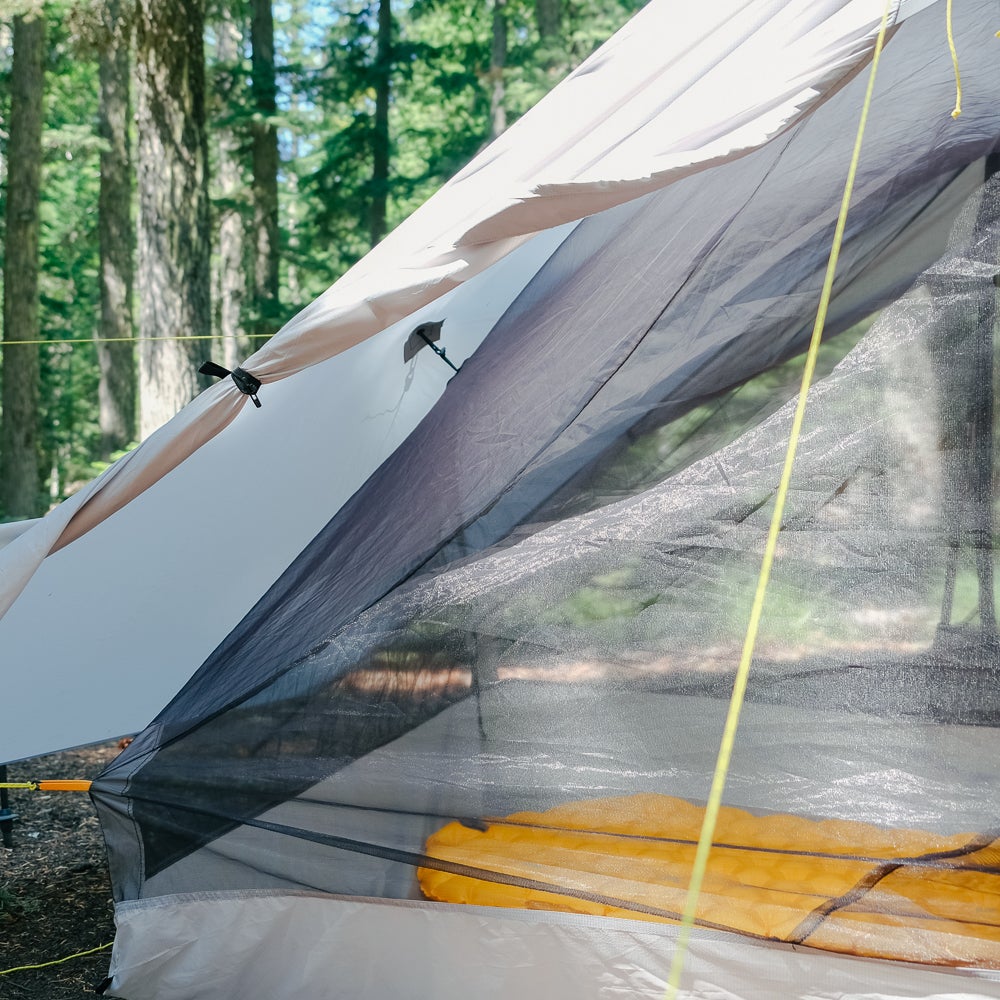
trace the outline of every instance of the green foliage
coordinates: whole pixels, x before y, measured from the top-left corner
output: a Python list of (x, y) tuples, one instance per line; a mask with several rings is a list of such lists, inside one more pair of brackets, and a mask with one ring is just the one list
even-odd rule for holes
[[(372, 169), (374, 138), (375, 89), (379, 70), (376, 65), (377, 3), (360, 0), (346, 0), (338, 9), (326, 42), (326, 61), (322, 71), (315, 76), (315, 92), (326, 110), (327, 126), (319, 140), (321, 154), (314, 162), (313, 172), (305, 180), (304, 191), (318, 198), (314, 218), (318, 238), (328, 242), (336, 256), (338, 270), (345, 270), (368, 250), (367, 215), (374, 196)], [(390, 72), (390, 86), (394, 88), (401, 76), (398, 64)], [(398, 25), (392, 45), (399, 45)]]
[[(69, 21), (49, 16), (46, 115), (43, 143), (42, 201), (40, 207), (40, 337), (48, 343), (38, 348), (41, 361), (41, 407), (38, 417), (40, 433), (40, 465), (44, 473), (51, 473), (50, 496), (57, 500), (66, 495), (68, 485), (88, 479), (87, 466), (97, 446), (96, 402), (98, 374), (93, 347), (76, 342), (92, 338), (99, 308), (97, 210), (100, 147), (95, 128), (97, 105), (96, 65), (78, 56), (76, 35), (71, 34)], [(0, 80), (0, 121), (7, 121), (7, 89)], [(3, 53), (3, 76), (10, 73), (10, 51)], [(6, 207), (0, 196), (0, 218)]]
[(28, 916), (39, 912), (42, 906), (41, 900), (16, 895), (4, 886), (0, 886), (0, 920), (15, 920), (22, 916)]
[[(490, 66), (493, 7), (487, 0), (414, 0), (410, 6), (394, 8), (394, 26), (390, 128), (393, 155), (388, 208), (389, 229), (401, 222), (484, 147), (490, 137)], [(373, 196), (371, 181), (375, 72), (375, 2), (344, 0), (330, 21), (325, 44), (326, 60), (313, 72), (313, 94), (325, 113), (324, 132), (302, 173), (302, 190), (318, 202), (313, 217), (316, 238), (329, 246), (339, 271), (347, 268), (368, 249), (364, 220)], [(510, 0), (504, 7), (509, 43), (504, 73), (506, 118), (510, 124), (528, 110), (573, 66), (592, 51), (642, 5), (631, 0), (593, 0), (568, 8), (566, 32), (562, 40), (543, 46), (535, 26), (533, 6), (523, 0)]]
[(98, 374), (94, 347), (79, 343), (93, 337), (100, 306), (97, 213), (100, 150), (95, 131), (97, 111), (97, 77), (95, 64), (78, 58), (75, 39), (61, 22), (50, 26), (48, 78), (41, 215), (40, 337), (49, 342), (42, 350), (42, 382), (40, 424), (43, 471), (51, 471), (50, 496), (60, 499), (87, 478), (87, 466), (98, 445), (96, 406)]
[(100, 459), (90, 462), (84, 471), (85, 477), (88, 481), (96, 477), (138, 445), (139, 441), (133, 441), (124, 448), (111, 453), (106, 460)]
[[(93, 340), (100, 316), (98, 218), (100, 147), (97, 131), (102, 0), (50, 0), (45, 4), (26, 2), (0, 4), (0, 268), (3, 262), (5, 193), (3, 167), (9, 117), (10, 19), (23, 9), (45, 9), (49, 22), (40, 250), (41, 395), (39, 464), (49, 481), (48, 499), (61, 499), (93, 474), (100, 445), (97, 405), (99, 373)], [(372, 168), (376, 66), (377, 0), (338, 0), (332, 7), (309, 0), (283, 0), (275, 5), (275, 68), (279, 94), (276, 118), (282, 163), (279, 178), (283, 253), (281, 299), (285, 319), (310, 301), (368, 250), (368, 216), (374, 194)], [(393, 7), (390, 122), (391, 155), (386, 224), (395, 227), (484, 146), (490, 134), (490, 65), (493, 7), (491, 0), (402, 0)], [(564, 5), (563, 33), (556, 42), (540, 43), (531, 2), (507, 0), (508, 50), (504, 72), (507, 121), (513, 122), (640, 5), (634, 0), (582, 0)], [(250, 225), (249, 125), (254, 112), (250, 93), (248, 3), (233, 4), (210, 4), (205, 48), (208, 59), (210, 150), (219, 148), (214, 136), (235, 136), (243, 184), (214, 198), (216, 220), (234, 207)], [(237, 26), (244, 40), (234, 58), (219, 51), (219, 30), (224, 18)]]

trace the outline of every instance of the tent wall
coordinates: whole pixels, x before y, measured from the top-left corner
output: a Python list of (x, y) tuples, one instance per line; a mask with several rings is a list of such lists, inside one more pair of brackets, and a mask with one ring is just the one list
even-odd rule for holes
[(251, 409), (142, 496), (73, 544), (48, 558), (0, 624), (5, 698), (22, 707), (0, 728), (0, 760), (12, 760), (134, 732), (146, 725), (331, 516), (413, 429), (443, 393), (453, 372), (427, 348), (404, 363), (404, 346), (413, 329), (427, 318), (444, 320), (441, 342), (458, 365), (472, 353), (493, 324), (573, 225), (542, 234), (483, 275), (445, 296), (431, 311), (419, 312), (357, 348), (267, 388), (261, 410)]
[[(142, 816), (142, 780), (127, 789), (128, 767), (112, 768), (102, 779), (103, 823), (116, 842), (114, 884), (128, 898), (188, 894), (203, 889), (311, 889), (365, 896), (421, 899), (413, 865), (362, 849), (369, 844), (419, 855), (425, 839), (449, 818), (502, 816), (519, 810), (545, 810), (563, 801), (662, 791), (697, 801), (704, 798), (727, 708), (724, 699), (578, 685), (526, 681), (496, 685), (478, 700), (466, 698), (405, 735), (341, 768), (329, 777), (213, 837), (199, 850), (172, 860), (154, 856), (160, 839), (123, 851), (134, 816)], [(820, 706), (747, 705), (740, 742), (728, 782), (727, 803), (743, 808), (821, 818), (830, 816), (900, 828), (929, 828), (947, 835), (980, 828), (988, 818), (993, 776), (974, 762), (992, 758), (999, 746), (994, 729), (878, 716), (830, 707), (830, 688)], [(181, 825), (184, 811), (207, 806), (198, 786), (198, 746), (187, 753), (163, 756), (175, 765), (157, 786), (163, 795), (170, 780), (189, 779), (188, 795), (170, 799), (170, 808)], [(356, 851), (309, 839), (308, 833), (333, 833), (360, 846)], [(126, 789), (141, 798), (130, 815), (121, 808)], [(238, 781), (241, 760), (218, 772)], [(887, 792), (879, 775), (897, 775), (897, 787)], [(215, 800), (222, 810), (228, 805), (226, 788), (218, 787)], [(269, 824), (290, 831), (277, 839)]]
[[(695, 800), (708, 784), (729, 676), (714, 637), (726, 605), (739, 605), (755, 567), (765, 519), (757, 515), (781, 460), (792, 406), (786, 405), (721, 449), (636, 495), (530, 531), (510, 544), (410, 580), (248, 699), (178, 735), (154, 725), (102, 779), (97, 790), (112, 845), (117, 891), (146, 899), (219, 889), (309, 888), (363, 896), (414, 896), (413, 867), (427, 864), (423, 840), (451, 818), (476, 827), (516, 812), (587, 798), (665, 789)], [(902, 845), (912, 829), (989, 843), (993, 794), (997, 699), (988, 690), (996, 655), (987, 623), (961, 626), (954, 658), (937, 648), (931, 599), (947, 562), (949, 517), (978, 503), (947, 467), (968, 455), (966, 437), (946, 430), (963, 424), (976, 370), (981, 305), (994, 297), (998, 202), (995, 181), (969, 201), (948, 251), (816, 388), (783, 538), (783, 579), (805, 595), (767, 623), (768, 652), (756, 670), (729, 784), (729, 800), (765, 813), (875, 821)], [(628, 567), (657, 598), (605, 620), (562, 620), (549, 614), (585, 583)], [(862, 911), (895, 920), (901, 915), (890, 891), (865, 896)], [(460, 638), (503, 639), (493, 679), (480, 678), (487, 650)], [(782, 631), (807, 605), (815, 631), (805, 638)], [(905, 636), (865, 615), (909, 615)], [(996, 944), (985, 938), (984, 962), (996, 965)], [(412, 643), (424, 628), (433, 640), (423, 652)], [(960, 953), (944, 951), (926, 961), (954, 963)], [(995, 906), (975, 916), (995, 928)], [(939, 914), (905, 912), (923, 926)], [(486, 861), (474, 871), (488, 879), (497, 872)], [(969, 712), (982, 726), (962, 725)]]
[[(754, 148), (801, 117), (853, 73), (871, 52), (881, 16), (875, 0), (729, 1), (681, 16), (670, 4), (651, 4), (528, 115), (511, 128), (322, 296), (293, 319), (243, 365), (265, 384), (272, 384), (338, 354), (404, 318), (485, 269), (538, 232), (623, 203)], [(139, 448), (7, 546), (0, 560), (0, 614), (5, 613), (47, 554), (71, 543), (135, 498), (229, 425), (246, 400), (230, 381), (209, 390)], [(920, 7), (923, 0), (913, 0), (890, 12), (899, 17)]]
[[(437, 1000), (537, 996), (552, 1000), (662, 1000), (676, 935), (673, 928), (615, 920), (595, 921), (567, 915), (492, 910), (284, 893), (222, 893), (144, 901), (118, 907), (119, 938), (112, 964), (113, 984), (107, 995), (139, 1000), (214, 1000), (221, 995), (238, 995), (249, 1000), (267, 1000), (279, 996), (306, 996), (319, 1000), (346, 997), (433, 997)], [(768, 947), (702, 932), (692, 938), (679, 1000), (997, 1000), (1000, 982), (983, 974), (941, 971), (834, 956), (807, 949)], [(187, 956), (183, 965), (170, 960), (177, 953)]]
[[(217, 649), (159, 719), (170, 735), (238, 700), (297, 661), (420, 568), (496, 543), (596, 454), (663, 400), (680, 408), (764, 369), (800, 346), (812, 323), (865, 83), (859, 77), (804, 121), (757, 152), (585, 221), (516, 300), (428, 417), (327, 526)], [(994, 150), (998, 132), (996, 75), (987, 48), (970, 45), (963, 72), (968, 92), (977, 94), (977, 111), (934, 130), (925, 126), (952, 97), (952, 66), (933, 11), (908, 19), (887, 48), (834, 303), (834, 329), (879, 307), (910, 284), (913, 265), (926, 266), (941, 253), (949, 209), (977, 178), (965, 168)], [(971, 9), (955, 28), (964, 43), (981, 35), (981, 16)]]

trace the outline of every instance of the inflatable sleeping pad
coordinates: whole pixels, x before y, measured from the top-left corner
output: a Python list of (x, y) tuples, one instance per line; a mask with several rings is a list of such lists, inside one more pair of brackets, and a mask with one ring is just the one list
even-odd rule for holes
[[(843, 820), (815, 820), (789, 815), (756, 815), (731, 807), (722, 807), (697, 912), (698, 925), (762, 938), (865, 956), (947, 965), (1000, 966), (1000, 832), (942, 836), (921, 830), (892, 829)], [(652, 794), (568, 803), (541, 813), (525, 812), (498, 819), (450, 823), (428, 839), (426, 865), (417, 872), (422, 890), (429, 899), (466, 904), (552, 910), (659, 921), (677, 921), (682, 911), (704, 809), (685, 800)]]

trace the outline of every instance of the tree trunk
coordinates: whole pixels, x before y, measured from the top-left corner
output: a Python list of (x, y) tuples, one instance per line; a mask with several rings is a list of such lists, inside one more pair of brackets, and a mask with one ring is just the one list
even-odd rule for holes
[(538, 55), (539, 66), (550, 76), (551, 83), (555, 82), (555, 78), (567, 69), (567, 55), (562, 45), (562, 17), (561, 0), (535, 0), (535, 18), (540, 40)]
[(386, 233), (386, 226), (390, 157), (389, 114), (392, 62), (392, 32), (393, 28), (390, 0), (379, 0), (376, 61), (374, 66), (375, 94), (376, 100), (372, 139), (373, 168), (372, 173), (369, 237), (372, 246), (378, 243)]
[(131, 27), (119, 0), (107, 0), (101, 12), (99, 133), (102, 139), (98, 217), (100, 255), (101, 315), (96, 341), (100, 377), (98, 393), (101, 458), (108, 459), (113, 452), (127, 446), (135, 436), (135, 366), (132, 307), (134, 237), (131, 215), (132, 158), (129, 131), (130, 119), (129, 54)]
[[(301, 290), (299, 278), (299, 268), (296, 262), (300, 241), (298, 230), (302, 210), (299, 197), (298, 176), (294, 170), (290, 170), (287, 177), (286, 186), (287, 195), (286, 224), (288, 235), (288, 254), (286, 268), (286, 281), (287, 305), (301, 309)], [(302, 155), (302, 137), (296, 134), (292, 136), (291, 158), (293, 163), (298, 162)], [(297, 97), (293, 95), (292, 108), (296, 109)]]
[[(239, 366), (252, 350), (244, 329), (244, 308), (247, 292), (245, 226), (240, 204), (246, 198), (240, 162), (240, 139), (229, 125), (222, 125), (217, 131), (217, 157), (215, 179), (218, 201), (218, 250), (213, 291), (218, 310), (218, 331), (221, 341), (221, 364), (230, 369)], [(217, 54), (219, 62), (226, 68), (239, 65), (242, 33), (230, 14), (224, 11), (217, 29)], [(238, 75), (227, 71), (224, 78), (227, 84), (216, 88), (223, 113), (232, 100), (232, 82)]]
[(494, 0), (492, 7), (492, 28), (491, 61), (489, 75), (491, 94), (490, 140), (495, 139), (507, 129), (507, 118), (505, 102), (505, 85), (504, 70), (506, 63), (508, 43), (507, 24), (505, 13), (505, 0)]
[(539, 36), (543, 42), (556, 39), (560, 36), (562, 15), (561, 8), (561, 0), (535, 0), (535, 10), (536, 24), (539, 32)]
[(39, 398), (39, 346), (17, 342), (39, 340), (38, 270), (39, 266), (39, 207), (42, 148), (45, 29), (44, 14), (14, 18), (10, 121), (7, 168), (6, 255), (4, 270), (2, 405), (3, 409), (0, 424), (0, 508), (7, 517), (28, 517), (40, 513), (40, 480), (36, 424)]
[[(254, 225), (254, 261), (253, 266), (255, 325), (255, 334), (271, 335), (280, 325), (279, 312), (279, 271), (280, 249), (277, 176), (279, 165), (278, 139), (274, 120), (277, 92), (274, 59), (273, 16), (270, 0), (251, 0), (251, 73), (253, 100), (252, 141)], [(255, 347), (260, 346), (263, 338), (257, 337)]]
[(204, 93), (204, 0), (138, 0), (136, 30), (136, 83), (139, 208), (138, 283), (140, 302), (140, 434), (144, 439), (195, 396), (204, 383), (196, 373), (201, 361), (209, 355), (207, 343), (179, 338), (210, 336), (210, 238)]

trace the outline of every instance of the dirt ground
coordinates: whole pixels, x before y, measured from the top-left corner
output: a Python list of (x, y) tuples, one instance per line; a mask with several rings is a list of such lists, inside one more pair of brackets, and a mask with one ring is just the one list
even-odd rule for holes
[[(87, 794), (11, 791), (10, 808), (20, 816), (13, 826), (13, 849), (0, 847), (0, 1000), (66, 1000), (90, 994), (107, 975), (111, 948), (47, 968), (1, 973), (10, 968), (45, 963), (110, 943), (114, 936), (113, 909), (104, 844), (94, 807)], [(94, 778), (119, 751), (116, 742), (101, 746), (55, 754), (8, 766), (8, 780), (17, 782), (59, 778)]]

